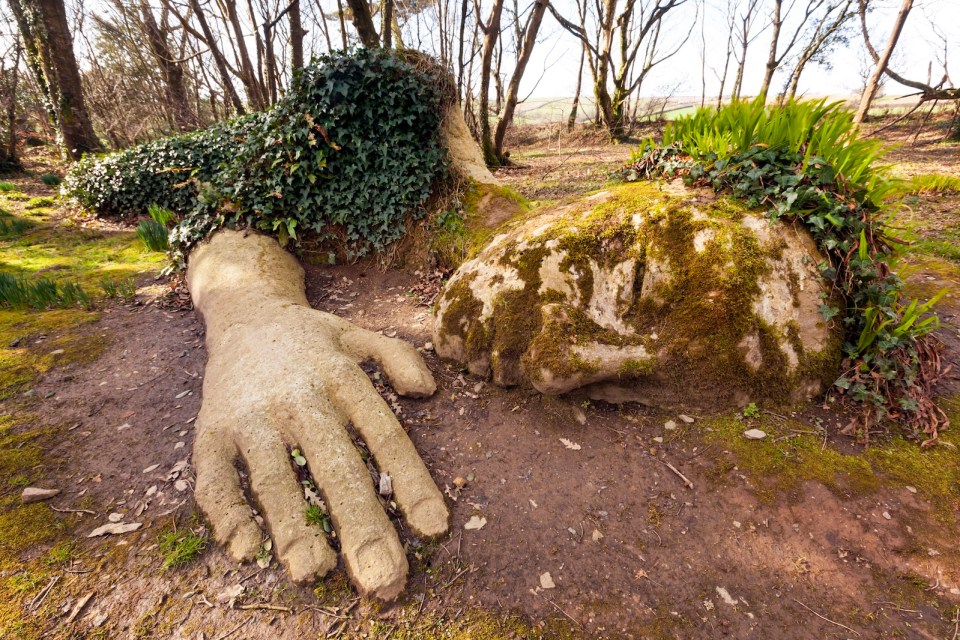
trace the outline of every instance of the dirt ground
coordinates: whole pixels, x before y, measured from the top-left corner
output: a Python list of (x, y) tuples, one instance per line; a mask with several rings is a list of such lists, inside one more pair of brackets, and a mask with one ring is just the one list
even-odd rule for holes
[[(428, 400), (399, 399), (372, 368), (374, 382), (395, 408), (452, 509), (451, 533), (439, 541), (419, 541), (399, 526), (412, 567), (406, 594), (390, 606), (357, 598), (341, 570), (310, 588), (293, 586), (275, 562), (237, 565), (212, 543), (198, 559), (180, 568), (164, 569), (159, 536), (175, 529), (207, 534), (192, 498), (190, 455), (204, 372), (203, 324), (192, 310), (162, 304), (143, 275), (137, 302), (105, 304), (97, 321), (80, 328), (79, 338), (104, 338), (103, 353), (91, 362), (51, 367), (29, 391), (1, 402), (0, 415), (29, 411), (46, 431), (42, 461), (30, 471), (31, 484), (62, 490), (49, 502), (51, 534), (21, 547), (19, 565), (0, 572), (19, 622), (0, 622), (2, 638), (533, 638), (956, 638), (960, 619), (960, 467), (955, 426), (931, 452), (921, 453), (914, 442), (882, 437), (867, 451), (839, 433), (847, 418), (828, 404), (797, 408), (796, 412), (679, 417), (632, 405), (619, 408), (574, 397), (557, 399), (518, 389), (502, 390), (438, 360), (429, 345), (432, 320), (429, 302), (433, 273), (378, 269), (370, 264), (307, 268), (308, 296), (313, 306), (418, 345), (437, 380), (438, 392)], [(556, 140), (557, 132), (534, 130), (512, 155), (517, 165), (498, 174), (533, 201), (551, 201), (599, 187), (612, 167), (629, 157), (630, 146), (613, 147), (588, 134)], [(931, 252), (911, 256), (908, 281), (918, 296), (946, 286), (950, 291), (941, 308), (947, 362), (957, 364), (960, 266), (950, 257)], [(959, 224), (957, 195), (917, 197), (904, 217), (923, 238), (943, 239)], [(960, 175), (960, 147), (931, 140), (897, 150), (891, 158), (905, 175), (931, 171)], [(141, 523), (134, 532), (99, 538), (85, 537), (113, 515), (123, 523)], [(746, 442), (739, 434), (755, 426), (771, 435), (759, 443)], [(943, 386), (944, 406), (952, 414), (955, 379)], [(38, 350), (57, 336), (28, 334)], [(3, 482), (0, 497), (17, 496), (21, 487)], [(486, 521), (481, 529), (463, 529), (474, 515)], [(913, 131), (891, 129), (887, 139), (900, 140)], [(459, 491), (453, 479), (468, 480)]]

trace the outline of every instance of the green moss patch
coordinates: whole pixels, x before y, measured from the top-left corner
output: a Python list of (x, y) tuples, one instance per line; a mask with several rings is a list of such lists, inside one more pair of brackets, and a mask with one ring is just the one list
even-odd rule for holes
[[(943, 432), (936, 445), (928, 449), (921, 449), (916, 441), (897, 436), (872, 441), (869, 449), (852, 448), (851, 453), (840, 452), (820, 435), (810, 434), (811, 427), (799, 422), (785, 421), (765, 415), (746, 422), (733, 414), (703, 421), (698, 426), (698, 432), (704, 441), (732, 453), (732, 461), (722, 456), (714, 460), (720, 476), (731, 469), (730, 461), (754, 480), (760, 499), (771, 500), (778, 495), (791, 494), (805, 481), (817, 481), (843, 497), (873, 493), (884, 486), (899, 488), (910, 486), (916, 489), (918, 495), (929, 502), (937, 519), (946, 524), (955, 523), (960, 505), (960, 467), (957, 463), (960, 434), (954, 429)], [(960, 419), (960, 397), (940, 402), (952, 421)], [(741, 435), (748, 428), (760, 428), (769, 435), (763, 440), (748, 440)]]

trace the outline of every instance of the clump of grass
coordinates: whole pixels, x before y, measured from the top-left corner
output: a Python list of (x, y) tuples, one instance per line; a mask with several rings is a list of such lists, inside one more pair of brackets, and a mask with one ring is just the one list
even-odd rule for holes
[(4, 216), (0, 213), (0, 238), (12, 238), (21, 236), (33, 226), (29, 221), (20, 218)]
[(176, 215), (171, 211), (152, 203), (149, 208), (150, 219), (141, 221), (138, 226), (136, 232), (138, 237), (150, 251), (166, 251), (169, 247), (169, 236), (168, 227), (176, 222)]
[(46, 186), (53, 187), (59, 186), (62, 181), (60, 177), (54, 174), (44, 174), (40, 176), (40, 179)]
[(35, 198), (30, 198), (25, 207), (27, 209), (35, 209), (53, 206), (55, 201), (54, 198), (48, 197), (33, 197)]
[(8, 182), (0, 182), (0, 193), (8, 193), (16, 190), (16, 186), (12, 183)]
[(163, 557), (163, 568), (168, 569), (181, 567), (195, 560), (205, 551), (208, 542), (206, 536), (187, 529), (178, 530), (174, 528), (161, 534), (158, 540), (158, 545)]
[(944, 192), (960, 192), (960, 177), (942, 174), (933, 173), (916, 175), (906, 181), (903, 186), (903, 194), (933, 193)]
[(309, 525), (319, 526), (323, 528), (326, 533), (332, 533), (332, 524), (329, 516), (323, 508), (317, 505), (309, 505), (306, 509), (305, 514), (306, 520)]
[(105, 277), (100, 280), (101, 287), (107, 297), (121, 299), (126, 302), (130, 302), (134, 300), (136, 295), (136, 284), (133, 278), (116, 279)]
[(70, 564), (77, 556), (77, 549), (73, 541), (66, 540), (59, 543), (50, 549), (44, 561), (48, 566), (62, 566)]
[(48, 278), (43, 277), (35, 279), (0, 272), (0, 308), (7, 307), (13, 309), (31, 308), (36, 309), (64, 308), (77, 306), (88, 307), (91, 301), (87, 293), (77, 284), (73, 282), (66, 282), (58, 283)]

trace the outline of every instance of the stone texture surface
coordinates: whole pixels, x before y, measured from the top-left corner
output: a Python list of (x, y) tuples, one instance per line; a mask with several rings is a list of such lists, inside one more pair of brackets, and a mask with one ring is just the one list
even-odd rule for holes
[(407, 435), (357, 363), (375, 358), (400, 394), (423, 397), (433, 394), (436, 384), (416, 350), (408, 343), (364, 330), (338, 317), (311, 309), (305, 297), (302, 267), (272, 239), (255, 233), (222, 230), (191, 253), (187, 277), (194, 303), (206, 322), (206, 343), (209, 354), (193, 456), (197, 475), (196, 500), (212, 524), (215, 537), (238, 560), (254, 558), (264, 538), (247, 503), (234, 464), (241, 457), (249, 471), (250, 487), (264, 513), (275, 551), (294, 581), (306, 582), (325, 574), (337, 564), (321, 528), (306, 524), (304, 494), (291, 467), (289, 448), (300, 448), (325, 498), (339, 536), (346, 569), (361, 592), (392, 600), (403, 588), (409, 566), (396, 532), (380, 505), (370, 476), (345, 427), (349, 422), (364, 439), (381, 471), (392, 477), (395, 500), (415, 533), (432, 538), (447, 531), (449, 515), (444, 500)]
[(21, 501), (25, 504), (46, 500), (56, 496), (62, 492), (58, 489), (47, 489), (35, 487), (25, 487), (21, 494)]
[(795, 225), (780, 222), (771, 225), (762, 211), (751, 211), (730, 200), (673, 184), (638, 183), (621, 185), (574, 202), (563, 203), (506, 226), (478, 255), (461, 265), (438, 298), (434, 334), (437, 354), (464, 363), (474, 375), (489, 376), (499, 385), (529, 384), (545, 394), (559, 394), (585, 388), (591, 396), (612, 401), (637, 401), (664, 407), (718, 408), (760, 400), (794, 401), (818, 394), (833, 379), (839, 360), (839, 323), (825, 323), (818, 309), (825, 301), (836, 303), (816, 267), (822, 260), (810, 235)]

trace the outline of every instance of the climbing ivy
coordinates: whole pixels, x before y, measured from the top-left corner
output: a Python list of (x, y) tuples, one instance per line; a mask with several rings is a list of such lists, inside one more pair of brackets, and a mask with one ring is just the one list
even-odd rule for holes
[(762, 101), (742, 101), (716, 109), (704, 108), (667, 126), (661, 143), (644, 140), (620, 175), (626, 181), (655, 177), (680, 177), (689, 185), (708, 186), (746, 200), (750, 205), (768, 208), (769, 218), (802, 220), (827, 259), (818, 267), (843, 295), (845, 310), (823, 304), (819, 310), (827, 322), (837, 316), (843, 323), (846, 336), (844, 370), (833, 391), (862, 404), (863, 410), (849, 427), (865, 441), (872, 427), (886, 418), (900, 420), (916, 434), (924, 433), (929, 444), (950, 421), (933, 403), (931, 388), (940, 375), (938, 343), (930, 333), (940, 325), (932, 309), (940, 295), (927, 302), (904, 301), (903, 283), (893, 270), (898, 242), (885, 227), (882, 214), (886, 202), (899, 187), (877, 163), (884, 150), (878, 141), (860, 139), (850, 113), (837, 103), (791, 101), (781, 105), (765, 106)]
[(142, 216), (152, 204), (175, 211), (181, 220), (171, 233), (171, 244), (180, 259), (190, 247), (220, 226), (246, 226), (276, 235), (282, 243), (300, 240), (305, 231), (322, 239), (337, 237), (355, 256), (390, 243), (403, 236), (407, 216), (419, 217), (434, 180), (445, 170), (445, 152), (438, 140), (442, 101), (446, 99), (435, 71), (418, 58), (405, 59), (394, 53), (361, 49), (355, 52), (324, 57), (296, 73), (288, 94), (269, 110), (221, 123), (202, 131), (156, 141), (106, 156), (89, 156), (76, 163), (64, 181), (64, 192), (101, 215)]

